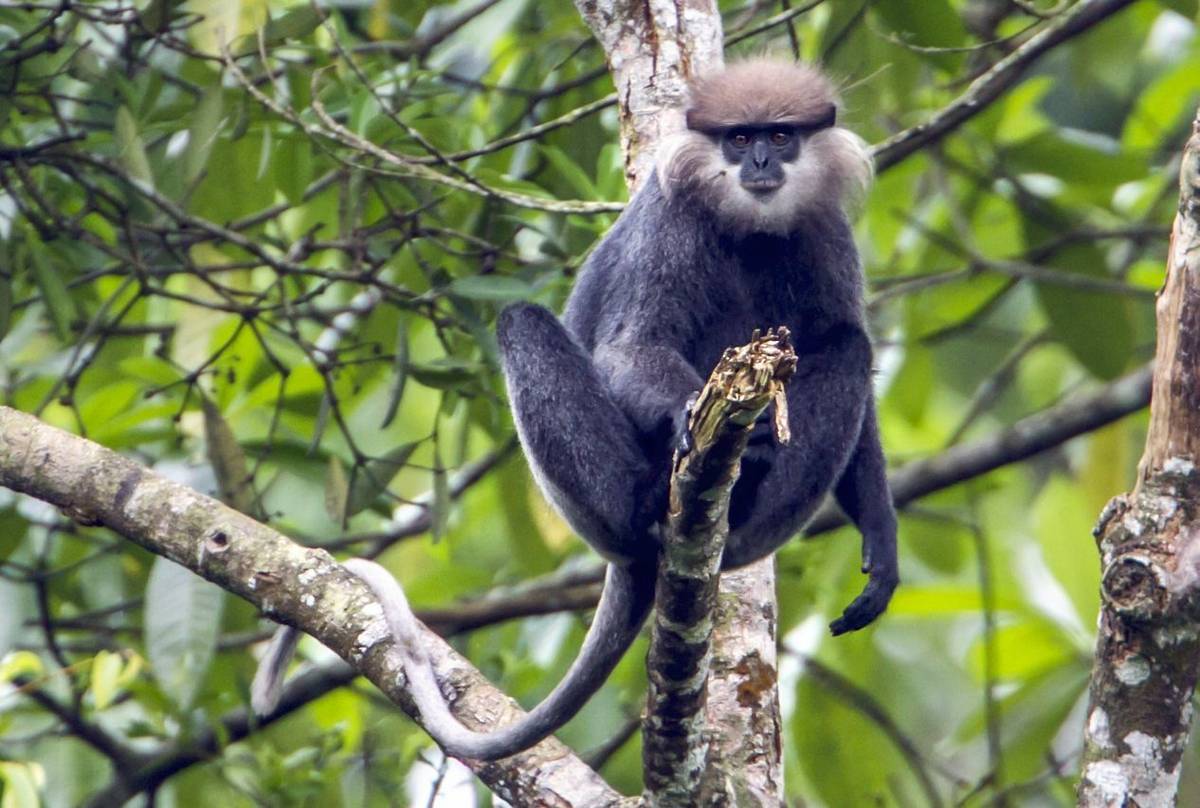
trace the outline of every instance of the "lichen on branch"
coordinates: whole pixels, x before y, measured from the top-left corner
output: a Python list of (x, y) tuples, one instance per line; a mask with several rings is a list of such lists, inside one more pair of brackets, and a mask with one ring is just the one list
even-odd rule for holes
[(760, 334), (756, 332), (748, 345), (727, 349), (698, 396), (688, 419), (693, 448), (675, 455), (656, 591), (656, 604), (648, 662), (650, 685), (647, 716), (643, 726), (643, 756), (648, 800), (655, 805), (699, 805), (708, 765), (705, 706), (721, 559), (728, 532), (729, 499), (753, 424), (772, 402), (776, 402), (776, 437), (787, 440), (785, 387), (797, 364), (786, 327)]

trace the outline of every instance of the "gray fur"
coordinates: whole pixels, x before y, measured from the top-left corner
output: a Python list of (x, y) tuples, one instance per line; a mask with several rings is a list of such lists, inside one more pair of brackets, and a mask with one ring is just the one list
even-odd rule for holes
[[(783, 165), (784, 186), (769, 194), (746, 192), (712, 135), (693, 130), (664, 145), (658, 166), (584, 266), (560, 321), (540, 305), (516, 304), (502, 311), (496, 329), (515, 424), (536, 483), (576, 532), (610, 563), (602, 599), (577, 660), (553, 692), (524, 718), (492, 733), (474, 733), (458, 724), (442, 698), (401, 587), (382, 568), (361, 560), (346, 562), (380, 599), (426, 730), (451, 756), (490, 760), (520, 752), (564, 725), (602, 684), (637, 634), (652, 604), (658, 549), (657, 523), (664, 513), (671, 456), (686, 428), (686, 406), (725, 348), (745, 343), (755, 329), (788, 326), (798, 355), (798, 368), (787, 389), (791, 442), (778, 445), (766, 421), (756, 425), (732, 494), (724, 569), (737, 567), (767, 556), (800, 530), (830, 491), (863, 533), (863, 569), (870, 577), (863, 592), (830, 627), (835, 634), (862, 628), (883, 612), (897, 583), (896, 529), (871, 393), (872, 354), (864, 323), (861, 268), (843, 207), (847, 197), (864, 188), (871, 175), (861, 140), (845, 130), (832, 127), (806, 133), (797, 158)], [(698, 87), (690, 122), (728, 125), (772, 123), (759, 117), (769, 107), (786, 116), (816, 115), (831, 90), (827, 79), (813, 68), (759, 64), (739, 75), (787, 76), (801, 84), (778, 81), (768, 91), (714, 76)], [(732, 87), (737, 98), (762, 98), (767, 105), (721, 108)]]

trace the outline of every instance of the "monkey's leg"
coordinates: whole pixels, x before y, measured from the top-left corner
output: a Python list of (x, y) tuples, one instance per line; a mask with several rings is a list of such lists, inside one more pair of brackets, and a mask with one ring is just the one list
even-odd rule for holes
[(624, 561), (652, 550), (642, 541), (644, 529), (637, 496), (639, 487), (648, 479), (648, 465), (633, 426), (612, 397), (589, 356), (550, 312), (534, 304), (516, 304), (503, 310), (496, 327), (507, 387), (520, 440), (539, 486), (575, 531), (603, 556)]
[(834, 635), (862, 628), (884, 611), (899, 580), (897, 556), (897, 525), (886, 475), (886, 466), (879, 438), (874, 399), (868, 401), (862, 428), (857, 445), (848, 465), (835, 489), (835, 496), (841, 508), (858, 527), (862, 535), (862, 571), (870, 576), (866, 588), (845, 610), (842, 616), (830, 625)]

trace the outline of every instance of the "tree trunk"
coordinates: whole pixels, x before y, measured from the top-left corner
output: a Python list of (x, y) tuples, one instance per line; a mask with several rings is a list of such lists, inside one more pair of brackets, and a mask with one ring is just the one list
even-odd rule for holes
[(1119, 806), (1166, 806), (1174, 804), (1193, 711), (1191, 703), (1200, 667), (1200, 535), (1200, 393), (1200, 113), (1182, 158), (1179, 207), (1172, 231), (1166, 279), (1156, 305), (1158, 337), (1149, 429), (1136, 487), (1131, 494), (1117, 497), (1106, 507), (1095, 530), (1102, 558), (1101, 613), (1088, 704), (1079, 805), (1088, 808)]

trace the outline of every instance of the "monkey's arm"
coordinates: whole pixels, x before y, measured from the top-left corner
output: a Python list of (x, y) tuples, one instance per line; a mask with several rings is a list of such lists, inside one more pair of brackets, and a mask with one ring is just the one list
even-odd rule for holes
[(886, 467), (878, 432), (874, 400), (868, 399), (862, 428), (855, 451), (835, 490), (835, 496), (841, 508), (854, 522), (862, 534), (862, 571), (870, 576), (864, 590), (830, 626), (834, 635), (863, 628), (884, 611), (899, 580), (897, 556), (897, 524), (886, 474)]
[(787, 386), (788, 422), (791, 434), (788, 444), (781, 445), (751, 446), (743, 463), (743, 475), (734, 491), (730, 517), (731, 536), (726, 549), (725, 567), (743, 566), (774, 551), (798, 531), (843, 472), (856, 447), (870, 393), (871, 348), (865, 333), (855, 323), (842, 323), (815, 335), (801, 335), (794, 340), (799, 364)]

